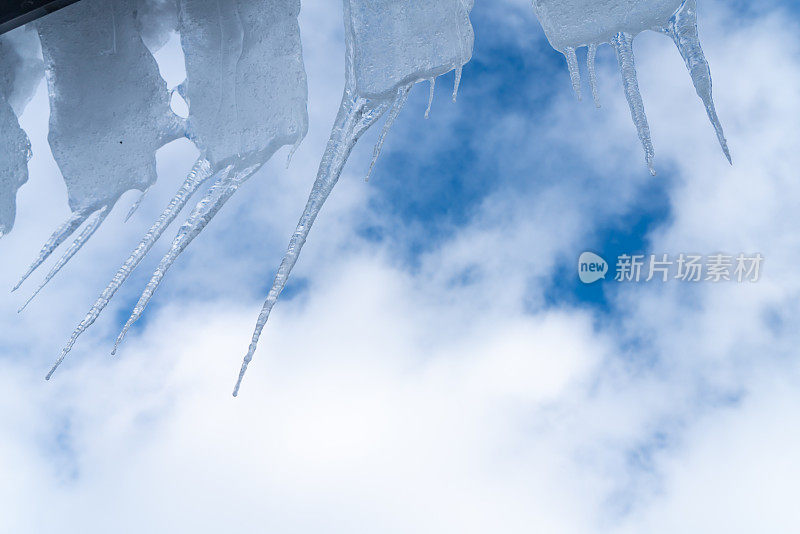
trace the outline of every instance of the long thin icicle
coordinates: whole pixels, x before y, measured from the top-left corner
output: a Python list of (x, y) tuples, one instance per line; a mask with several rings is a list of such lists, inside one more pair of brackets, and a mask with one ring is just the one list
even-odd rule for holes
[(647, 164), (651, 174), (655, 176), (654, 159), (655, 153), (650, 135), (650, 131), (641, 94), (639, 89), (633, 50), (633, 36), (624, 32), (620, 32), (612, 39), (612, 43), (616, 50), (619, 65), (627, 100), (629, 104), (632, 118), (636, 126), (638, 134), (645, 151)]
[(81, 334), (93, 324), (114, 295), (180, 212), (194, 193), (212, 174), (211, 164), (205, 159), (200, 159), (195, 164), (184, 182), (164, 210), (117, 272), (81, 322), (76, 328), (47, 376), (48, 380), (70, 351)]
[(22, 312), (47, 284), (69, 261), (82, 247), (96, 231), (107, 217), (110, 211), (109, 206), (104, 206), (91, 215), (86, 226), (83, 230), (49, 272), (37, 288), (22, 306), (18, 309), (18, 313)]
[(387, 135), (396, 119), (407, 101), (412, 85), (402, 87), (398, 90), (397, 97), (388, 115), (374, 148), (373, 155), (365, 181), (369, 181), (374, 168), (380, 155)]
[(12, 289), (12, 292), (17, 290), (24, 282), (43, 262), (47, 260), (54, 250), (78, 229), (86, 220), (92, 212), (91, 210), (81, 210), (72, 213), (68, 219), (58, 228), (53, 233), (43, 246), (37, 257), (26, 272), (15, 285)]
[(709, 66), (700, 43), (697, 25), (696, 0), (685, 0), (681, 8), (670, 21), (667, 32), (672, 38), (680, 52), (690, 73), (696, 92), (703, 102), (710, 120), (715, 130), (721, 147), (728, 161), (733, 163), (721, 123), (716, 112), (712, 94), (712, 80)]
[(597, 44), (594, 43), (589, 45), (587, 53), (587, 65), (589, 76), (590, 85), (595, 106), (599, 109), (601, 106), (600, 99), (598, 90), (596, 68), (596, 64)]
[(582, 100), (581, 79), (578, 60), (575, 48), (569, 47), (564, 50), (564, 55), (567, 61), (572, 87), (579, 101)]
[(389, 109), (398, 109), (398, 100), (407, 98), (408, 88), (398, 92), (398, 99), (393, 102), (380, 101), (374, 102), (353, 95), (349, 89), (345, 91), (341, 106), (328, 143), (313, 187), (306, 206), (288, 246), (265, 302), (259, 315), (249, 348), (242, 365), (234, 390), (233, 395), (237, 396), (245, 373), (255, 351), (261, 334), (274, 305), (285, 286), (313, 224), (329, 195), (338, 181), (345, 164), (355, 144), (362, 134)]
[(196, 206), (189, 217), (182, 225), (169, 250), (162, 259), (147, 285), (124, 327), (116, 340), (112, 354), (114, 354), (130, 328), (142, 315), (147, 305), (169, 269), (184, 250), (202, 231), (237, 190), (241, 184), (249, 178), (260, 166), (250, 167), (240, 172), (232, 172), (232, 165), (221, 171), (220, 176), (211, 188)]

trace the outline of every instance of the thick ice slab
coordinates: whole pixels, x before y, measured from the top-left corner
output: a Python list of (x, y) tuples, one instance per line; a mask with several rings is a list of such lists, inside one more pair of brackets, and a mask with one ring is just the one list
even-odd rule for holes
[(0, 36), (0, 92), (6, 95), (7, 100), (18, 117), (22, 115), (24, 110), (31, 99), (44, 74), (43, 62), (40, 58), (41, 54), (41, 48), (38, 35), (34, 27), (30, 26), (24, 26), (11, 31)]
[(471, 4), (459, 0), (435, 1), (429, 0), (379, 1), (345, 0), (347, 34), (353, 46), (356, 93), (365, 98), (393, 98), (398, 87), (434, 78), (460, 67), (470, 60), (473, 47), (474, 35), (469, 19)]
[(30, 154), (30, 144), (25, 132), (21, 129), (16, 115), (4, 94), (0, 91), (0, 153), (2, 157), (0, 161), (0, 237), (10, 232), (13, 227), (16, 214), (16, 192), (27, 181), (28, 175), (27, 165)]
[(180, 31), (186, 61), (187, 79), (181, 91), (190, 105), (188, 134), (204, 153), (205, 157), (218, 167), (244, 160), (266, 162), (280, 146), (297, 143), (307, 132), (307, 86), (297, 17), (300, 9), (300, 0), (240, 0), (220, 3), (215, 0), (183, 0), (181, 4)]
[(176, 30), (178, 19), (178, 5), (177, 0), (137, 0), (137, 24), (142, 40), (151, 52), (160, 49), (167, 41), (170, 33)]
[(664, 28), (672, 16), (681, 6), (683, 0), (534, 0), (533, 5), (540, 22), (551, 45), (558, 51), (566, 52), (568, 48), (576, 48), (592, 44), (609, 43), (620, 32), (636, 35), (646, 30)]
[(136, 28), (134, 0), (83, 0), (41, 19), (38, 23), (51, 98), (50, 145), (68, 188), (69, 204), (73, 211), (96, 210), (104, 206), (112, 206), (123, 193), (132, 189), (145, 190), (156, 181), (155, 152), (159, 147), (183, 134), (180, 122), (169, 107), (170, 95), (153, 58), (143, 43)]
[(28, 179), (27, 163), (31, 156), (29, 138), (20, 127), (18, 119), (31, 97), (42, 75), (42, 62), (38, 58), (38, 39), (35, 33), (23, 28), (18, 28), (0, 36), (0, 237), (10, 232), (13, 226), (16, 215), (16, 195), (18, 190)]

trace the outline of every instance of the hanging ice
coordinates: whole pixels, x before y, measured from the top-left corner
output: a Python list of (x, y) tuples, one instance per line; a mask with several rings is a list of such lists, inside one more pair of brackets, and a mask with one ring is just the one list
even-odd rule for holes
[(473, 0), (344, 0), (346, 55), (346, 81), (341, 105), (308, 202), (290, 242), (258, 319), (249, 349), (244, 359), (234, 391), (235, 397), (271, 310), (284, 287), (317, 216), (338, 180), (350, 153), (360, 136), (386, 112), (390, 112), (379, 142), (379, 147), (388, 128), (401, 109), (413, 84), (435, 78), (455, 69), (458, 81), (462, 66), (470, 60), (473, 46), (473, 33), (469, 17)]
[(21, 116), (44, 74), (43, 63), (41, 59), (41, 49), (38, 36), (34, 28), (30, 26), (22, 26), (0, 36), (0, 82), (2, 89), (17, 116)]
[(0, 237), (9, 232), (13, 227), (16, 211), (15, 199), (17, 190), (27, 181), (28, 175), (27, 165), (30, 153), (30, 144), (25, 132), (21, 129), (16, 115), (7, 99), (7, 95), (0, 91), (0, 153), (2, 157), (0, 161)]
[(200, 186), (215, 174), (216, 181), (179, 230), (168, 252), (162, 260), (119, 337), (118, 344), (130, 326), (138, 319), (172, 263), (247, 179), (263, 166), (281, 146), (299, 144), (307, 132), (307, 88), (298, 21), (300, 0), (242, 0), (221, 2), (217, 0), (182, 0), (180, 4), (180, 34), (185, 57), (187, 79), (179, 90), (190, 106), (187, 135), (201, 149), (201, 156), (183, 185), (76, 329), (54, 367), (51, 374), (69, 351), (80, 334), (94, 322), (113, 295)]
[(42, 75), (42, 62), (38, 58), (38, 37), (23, 26), (0, 36), (0, 154), (2, 158), (0, 162), (0, 237), (10, 232), (14, 223), (16, 212), (16, 192), (28, 179), (27, 163), (31, 156), (29, 139), (20, 126), (18, 119), (31, 97)]
[(177, 18), (178, 11), (177, 0), (136, 0), (137, 18), (137, 26), (143, 42), (151, 52), (159, 49), (167, 42), (170, 33), (176, 29), (178, 23)]
[(615, 48), (632, 117), (643, 145), (651, 173), (655, 174), (653, 163), (654, 152), (644, 106), (638, 85), (632, 45), (634, 37), (645, 30), (663, 31), (674, 40), (689, 70), (698, 95), (704, 104), (726, 158), (732, 161), (721, 124), (716, 113), (712, 97), (712, 86), (710, 70), (699, 41), (697, 26), (696, 0), (533, 0), (534, 8), (551, 45), (566, 56), (573, 86), (580, 99), (580, 77), (576, 49), (583, 46), (589, 46), (588, 63), (592, 91), (597, 102), (596, 78), (594, 72), (594, 57), (598, 45), (609, 42)]
[(169, 93), (154, 60), (140, 38), (135, 22), (136, 0), (82, 0), (47, 16), (37, 23), (42, 46), (50, 97), (50, 129), (48, 137), (52, 152), (66, 183), (72, 216), (51, 236), (14, 290), (65, 240), (92, 216), (94, 224), (76, 240), (56, 267), (60, 268), (87, 240), (121, 195), (131, 189), (145, 190), (156, 181), (155, 152), (162, 145), (183, 135), (182, 121), (169, 109)]

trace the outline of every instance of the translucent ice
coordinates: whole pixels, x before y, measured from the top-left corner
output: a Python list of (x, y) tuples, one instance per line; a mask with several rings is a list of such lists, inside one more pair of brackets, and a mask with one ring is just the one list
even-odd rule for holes
[[(169, 93), (154, 60), (140, 38), (135, 22), (136, 0), (83, 0), (40, 19), (37, 23), (42, 46), (50, 97), (50, 129), (48, 138), (52, 152), (67, 186), (69, 205), (73, 213), (68, 222), (53, 234), (17, 287), (65, 240), (93, 214), (102, 210), (109, 211), (122, 194), (131, 189), (145, 190), (156, 181), (155, 154), (158, 147), (183, 135), (181, 120), (170, 111)], [(77, 251), (71, 247), (67, 252), (69, 257)], [(83, 241), (79, 238), (74, 244), (79, 248)]]
[(44, 74), (43, 62), (41, 58), (41, 48), (38, 35), (33, 27), (29, 25), (17, 28), (0, 36), (0, 83), (2, 87), (1, 91), (5, 94), (9, 103), (18, 117), (22, 114)]
[(142, 40), (149, 50), (155, 51), (161, 48), (167, 41), (170, 33), (176, 29), (178, 11), (177, 0), (137, 0), (136, 8), (137, 12), (137, 24)]
[[(258, 340), (273, 307), (285, 285), (316, 218), (339, 178), (350, 153), (360, 136), (385, 113), (391, 110), (387, 125), (397, 116), (413, 84), (432, 79), (456, 69), (458, 80), (461, 67), (471, 59), (474, 36), (469, 18), (473, 2), (468, 0), (344, 0), (346, 55), (346, 81), (341, 105), (309, 199), (281, 263), (259, 317), (234, 390), (234, 396), (238, 394), (242, 379), (257, 347)], [(378, 145), (385, 136), (385, 128)]]
[(16, 191), (27, 181), (28, 175), (27, 165), (30, 153), (30, 143), (24, 131), (20, 128), (18, 119), (4, 93), (0, 90), (0, 153), (2, 157), (0, 161), (0, 238), (12, 229), (16, 213)]
[(713, 103), (710, 71), (699, 41), (697, 27), (696, 0), (533, 0), (534, 9), (551, 45), (566, 56), (573, 86), (580, 97), (580, 77), (576, 49), (583, 46), (590, 47), (587, 60), (593, 94), (598, 104), (594, 63), (597, 46), (604, 43), (612, 44), (616, 51), (625, 91), (631, 110), (631, 114), (644, 149), (648, 165), (654, 175), (653, 160), (654, 153), (648, 123), (638, 84), (632, 43), (635, 36), (647, 29), (665, 33), (672, 37), (687, 65), (697, 92), (704, 104), (726, 158), (731, 161), (727, 143)]
[(181, 94), (189, 104), (187, 135), (201, 150), (200, 158), (182, 186), (85, 317), (62, 352), (59, 363), (81, 333), (93, 323), (116, 291), (202, 184), (216, 174), (216, 181), (182, 226), (139, 301), (117, 342), (140, 316), (167, 271), (179, 255), (204, 228), (232, 195), (282, 146), (299, 144), (307, 132), (307, 88), (298, 21), (300, 0), (242, 0), (227, 2), (212, 0), (181, 0), (179, 29), (185, 57), (187, 79), (180, 88)]
[(27, 181), (28, 175), (27, 163), (30, 157), (30, 144), (26, 134), (20, 127), (18, 119), (32, 95), (42, 75), (42, 63), (38, 57), (38, 40), (35, 33), (21, 27), (0, 36), (0, 152), (2, 156), (0, 160), (0, 238), (12, 229), (16, 213), (16, 192)]

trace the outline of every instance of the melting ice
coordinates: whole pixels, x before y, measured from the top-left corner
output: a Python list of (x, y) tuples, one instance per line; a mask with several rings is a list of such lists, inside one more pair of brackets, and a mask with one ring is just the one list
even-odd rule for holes
[(169, 93), (153, 58), (141, 40), (135, 23), (135, 0), (82, 0), (41, 19), (37, 22), (50, 98), (49, 145), (66, 184), (71, 215), (50, 237), (31, 266), (18, 283), (15, 289), (62, 243), (85, 223), (85, 228), (47, 275), (38, 292), (83, 245), (102, 223), (122, 194), (133, 189), (144, 191), (156, 181), (155, 151), (163, 145), (183, 135), (181, 120), (169, 108)]
[(189, 105), (187, 136), (201, 149), (201, 156), (167, 207), (119, 270), (75, 331), (49, 375), (55, 370), (81, 333), (93, 323), (114, 294), (202, 184), (214, 176), (213, 184), (182, 225), (139, 300), (117, 341), (117, 346), (129, 328), (141, 315), (167, 271), (177, 258), (246, 180), (262, 167), (281, 146), (299, 144), (307, 132), (307, 88), (298, 21), (300, 0), (242, 0), (226, 2), (215, 0), (181, 0), (179, 29), (185, 58), (187, 78), (179, 90)]
[(576, 49), (585, 46), (589, 47), (587, 58), (591, 86), (594, 98), (598, 102), (594, 61), (597, 48), (600, 44), (609, 43), (615, 48), (627, 100), (645, 152), (646, 160), (652, 174), (654, 174), (654, 150), (643, 102), (639, 89), (633, 50), (633, 38), (647, 29), (662, 32), (672, 38), (679, 50), (691, 75), (697, 93), (703, 102), (726, 158), (731, 161), (729, 150), (712, 98), (712, 86), (710, 70), (699, 41), (695, 0), (533, 0), (534, 9), (551, 45), (566, 56), (573, 87), (580, 99), (580, 75)]
[(373, 165), (388, 130), (404, 104), (413, 85), (455, 70), (458, 81), (462, 66), (471, 59), (474, 38), (469, 16), (473, 4), (472, 0), (344, 0), (346, 55), (346, 80), (341, 104), (307, 204), (289, 244), (259, 317), (234, 390), (234, 397), (238, 394), (242, 379), (257, 347), (258, 341), (272, 309), (285, 285), (316, 218), (339, 178), (350, 153), (361, 135), (383, 116), (388, 113), (373, 159)]
[(42, 75), (42, 63), (38, 56), (38, 40), (33, 32), (26, 28), (19, 28), (0, 36), (0, 152), (3, 156), (0, 162), (0, 238), (12, 229), (16, 213), (16, 192), (28, 179), (27, 163), (31, 156), (29, 139), (20, 126), (18, 119), (31, 97)]
[[(53, 234), (23, 280), (72, 234), (83, 228), (45, 279), (45, 283), (74, 255), (102, 223), (121, 195), (131, 189), (146, 191), (156, 180), (154, 154), (162, 145), (184, 135), (196, 143), (201, 155), (161, 215), (146, 233), (75, 330), (49, 374), (49, 378), (81, 335), (97, 318), (111, 298), (193, 196), (205, 184), (211, 184), (178, 231), (119, 336), (117, 344), (142, 313), (171, 265), (239, 188), (283, 146), (297, 146), (307, 132), (307, 91), (298, 21), (300, 0), (178, 0), (135, 0), (82, 0), (37, 22), (50, 96), (50, 147), (66, 182), (72, 216)], [(373, 169), (386, 136), (416, 82), (430, 83), (429, 114), (437, 77), (455, 70), (454, 100), (464, 65), (472, 58), (473, 34), (470, 18), (473, 0), (343, 0), (345, 31), (345, 85), (341, 104), (309, 198), (262, 308), (234, 390), (235, 396), (271, 311), (285, 285), (320, 211), (336, 184), (356, 142), (376, 122), (385, 118), (368, 173)], [(627, 99), (651, 170), (654, 152), (638, 83), (632, 45), (635, 36), (648, 28), (669, 35), (677, 45), (729, 161), (730, 155), (712, 99), (711, 75), (698, 38), (695, 0), (533, 0), (534, 7), (551, 45), (565, 55), (574, 89), (580, 95), (580, 72), (576, 49), (588, 46), (587, 61), (593, 97), (598, 100), (594, 62), (599, 44), (608, 43), (615, 47)], [(0, 37), (0, 150), (10, 156), (0, 160), (0, 235), (13, 225), (15, 192), (26, 179), (29, 142), (17, 119), (37, 79), (37, 60), (18, 44), (37, 35), (22, 30)], [(177, 90), (189, 105), (188, 119), (181, 119), (170, 110), (171, 96), (150, 52), (163, 45), (166, 35), (176, 28), (180, 34), (187, 76)]]

